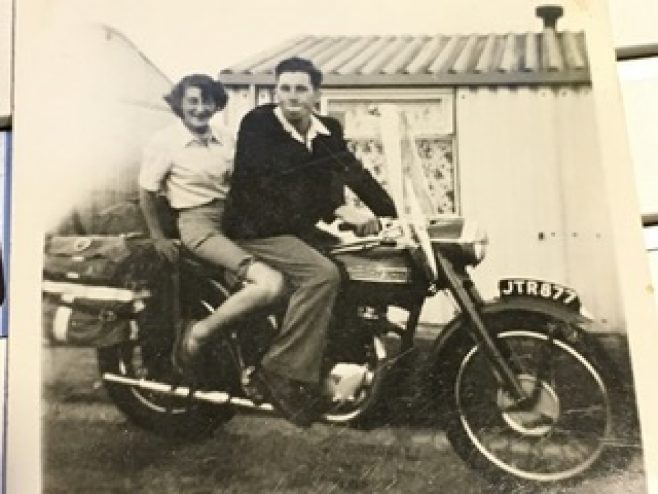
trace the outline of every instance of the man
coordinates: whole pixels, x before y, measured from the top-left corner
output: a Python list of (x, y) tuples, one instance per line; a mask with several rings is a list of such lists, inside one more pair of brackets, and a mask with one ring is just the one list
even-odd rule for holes
[(358, 235), (376, 234), (380, 228), (378, 219), (345, 204), (343, 186), (348, 185), (378, 216), (395, 216), (395, 208), (390, 197), (347, 149), (340, 124), (334, 119), (315, 114), (322, 74), (309, 60), (290, 58), (279, 63), (275, 69), (277, 104), (257, 107), (245, 116), (239, 129), (234, 170), (223, 223), (224, 232), (248, 251), (283, 274), (293, 291), (280, 331), (262, 362), (258, 377), (275, 406), (296, 425), (309, 426), (313, 419), (312, 403), (320, 389), (320, 370), (328, 325), (339, 286), (340, 276), (335, 265), (306, 242), (319, 219), (330, 222), (337, 218), (351, 226)]

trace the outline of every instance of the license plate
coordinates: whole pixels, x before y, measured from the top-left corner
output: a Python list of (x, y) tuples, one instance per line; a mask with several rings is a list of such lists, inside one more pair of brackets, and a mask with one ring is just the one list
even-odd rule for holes
[(511, 278), (499, 280), (499, 290), (501, 297), (522, 296), (537, 298), (562, 304), (574, 309), (579, 310), (581, 305), (579, 298), (576, 292), (572, 289), (556, 283), (540, 280), (530, 279)]

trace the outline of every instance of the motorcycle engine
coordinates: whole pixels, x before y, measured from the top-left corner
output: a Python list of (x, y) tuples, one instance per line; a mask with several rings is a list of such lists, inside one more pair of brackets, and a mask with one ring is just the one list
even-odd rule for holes
[(373, 375), (366, 366), (353, 363), (347, 363), (341, 362), (334, 365), (324, 382), (324, 391), (326, 395), (331, 397), (335, 401), (342, 402), (355, 400), (357, 391), (365, 385), (371, 384)]

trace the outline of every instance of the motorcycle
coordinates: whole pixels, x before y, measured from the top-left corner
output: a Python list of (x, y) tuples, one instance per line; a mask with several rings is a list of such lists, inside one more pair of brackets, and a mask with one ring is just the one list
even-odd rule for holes
[[(573, 289), (545, 280), (508, 278), (499, 281), (499, 297), (484, 301), (469, 273), (486, 257), (487, 235), (466, 218), (448, 216), (426, 217), (411, 179), (402, 175), (399, 112), (381, 105), (382, 136), (390, 168), (388, 175), (399, 219), (387, 221), (380, 235), (329, 244), (325, 252), (340, 267), (345, 280), (334, 310), (324, 359), (325, 375), (321, 419), (328, 424), (372, 425), (403, 382), (412, 383), (415, 393), (431, 403), (432, 426), (443, 428), (455, 452), (476, 471), (499, 480), (501, 476), (532, 484), (567, 481), (582, 475), (602, 458), (611, 437), (613, 392), (610, 363), (588, 330), (594, 324)], [(274, 412), (254, 384), (253, 374), (278, 326), (277, 308), (253, 315), (225, 331), (205, 346), (206, 379), (194, 390), (179, 381), (169, 365), (173, 333), (163, 340), (156, 330), (138, 327), (129, 341), (97, 349), (99, 369), (110, 397), (132, 422), (157, 433), (191, 437), (205, 437), (242, 407), (268, 413)], [(188, 320), (206, 317), (235, 289), (224, 274), (183, 255), (178, 278), (180, 282), (179, 328)], [(425, 300), (442, 292), (450, 296), (458, 309), (452, 319), (441, 329), (424, 361), (407, 358), (418, 345), (417, 327)], [(408, 315), (402, 324), (388, 318), (392, 308), (402, 309)]]
[[(547, 482), (568, 480), (586, 471), (601, 457), (612, 429), (611, 396), (600, 354), (586, 329), (591, 322), (584, 314), (576, 291), (555, 283), (530, 279), (507, 279), (499, 281), (500, 297), (489, 301), (483, 300), (468, 272), (484, 259), (487, 242), (486, 235), (462, 218), (438, 218), (414, 225), (413, 237), (417, 241), (410, 247), (404, 225), (392, 220), (380, 236), (334, 245), (328, 252), (347, 277), (334, 314), (325, 361), (329, 370), (324, 385), (323, 419), (326, 423), (360, 425), (373, 416), (391, 387), (382, 384), (404, 364), (404, 358), (414, 347), (420, 313), (426, 298), (446, 290), (460, 309), (437, 337), (425, 366), (413, 373), (424, 378), (419, 387), (434, 400), (436, 424), (445, 428), (448, 439), (458, 455), (478, 471), (498, 477), (502, 474), (526, 481)], [(158, 433), (202, 437), (232, 417), (237, 407), (273, 412), (253, 384), (252, 375), (276, 330), (277, 318), (270, 314), (255, 314), (223, 333), (206, 348), (207, 380), (198, 390), (172, 380), (169, 347), (156, 344), (147, 332), (137, 332), (130, 341), (97, 350), (100, 372), (111, 399), (134, 423)], [(181, 263), (181, 320), (206, 316), (231, 292), (230, 285), (221, 273), (209, 274), (209, 268), (186, 256)], [(402, 308), (409, 313), (405, 324), (392, 323), (386, 315), (390, 307)]]

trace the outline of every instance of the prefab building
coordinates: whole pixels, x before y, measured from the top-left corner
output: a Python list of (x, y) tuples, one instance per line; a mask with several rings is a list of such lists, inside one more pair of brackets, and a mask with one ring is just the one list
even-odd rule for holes
[[(542, 31), (525, 33), (416, 36), (300, 36), (222, 71), (219, 76), (230, 94), (228, 106), (221, 115), (230, 127), (237, 130), (241, 117), (256, 105), (273, 101), (275, 63), (286, 57), (296, 55), (312, 59), (325, 74), (319, 111), (340, 118), (351, 147), (376, 176), (382, 177), (382, 146), (372, 108), (389, 101), (403, 109), (438, 213), (457, 214), (479, 221), (491, 238), (486, 259), (472, 274), (486, 297), (496, 296), (498, 278), (519, 276), (552, 280), (575, 288), (604, 331), (625, 332), (612, 251), (612, 235), (602, 174), (592, 92), (583, 32), (557, 32), (550, 18)], [(138, 170), (145, 139), (173, 118), (161, 98), (172, 84), (131, 42), (111, 28), (97, 26), (76, 34), (67, 33), (68, 44), (61, 46), (61, 72), (52, 74), (52, 85), (59, 94), (71, 89), (72, 74), (78, 74), (75, 97), (43, 115), (86, 115), (84, 119), (45, 121), (44, 158), (67, 164), (60, 172), (72, 187), (52, 190), (66, 202), (91, 190), (90, 208), (97, 211), (128, 197), (136, 198)], [(422, 320), (439, 323), (451, 316), (453, 309), (446, 299), (430, 299)], [(92, 114), (84, 111), (92, 100), (96, 103)], [(90, 93), (79, 94), (79, 88), (88, 88)]]
[[(381, 179), (382, 146), (371, 109), (382, 103), (395, 103), (405, 113), (438, 213), (454, 213), (477, 220), (489, 233), (490, 243), (486, 259), (472, 275), (486, 296), (496, 296), (497, 280), (508, 275), (553, 280), (578, 290), (585, 305), (607, 331), (625, 332), (613, 259), (612, 236), (602, 172), (584, 33), (556, 31), (553, 12), (539, 10), (546, 17), (543, 31), (524, 33), (417, 36), (301, 36), (222, 71), (219, 76), (231, 95), (224, 116), (227, 124), (236, 130), (243, 115), (254, 106), (273, 101), (274, 66), (285, 57), (298, 56), (312, 60), (325, 74), (319, 111), (341, 119), (351, 149)], [(431, 300), (422, 316), (424, 321), (443, 322), (454, 310), (442, 300)]]

